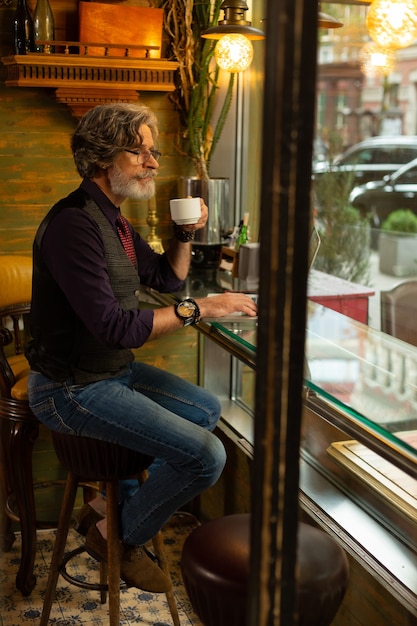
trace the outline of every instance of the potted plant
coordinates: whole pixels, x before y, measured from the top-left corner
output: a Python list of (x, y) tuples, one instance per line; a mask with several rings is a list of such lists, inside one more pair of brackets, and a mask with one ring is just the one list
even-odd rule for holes
[(220, 88), (220, 70), (214, 58), (214, 50), (217, 40), (201, 38), (204, 32), (218, 24), (222, 4), (222, 0), (164, 0), (162, 5), (164, 9), (164, 28), (170, 42), (169, 57), (179, 62), (178, 81), (176, 90), (169, 97), (180, 117), (180, 132), (178, 136), (178, 149), (181, 153), (189, 156), (194, 165), (195, 175), (183, 176), (178, 180), (178, 195), (183, 196), (201, 196), (209, 207), (209, 218), (205, 228), (197, 232), (193, 248), (192, 264), (201, 268), (210, 267), (217, 267), (220, 257), (221, 247), (229, 230), (233, 227), (233, 218), (229, 200), (229, 178), (210, 178), (210, 162), (223, 130), (233, 97), (235, 74), (229, 72), (225, 87)]
[(398, 209), (389, 214), (382, 224), (379, 240), (379, 268), (382, 273), (401, 277), (417, 274), (417, 217), (410, 209)]
[(196, 3), (191, 0), (166, 0), (163, 4), (164, 12), (164, 28), (170, 40), (171, 54), (172, 58), (179, 62), (178, 84), (176, 89), (170, 98), (180, 115), (181, 129), (181, 144), (180, 149), (192, 159), (198, 179), (208, 180), (210, 176), (210, 161), (223, 129), (233, 97), (233, 90), (235, 74), (230, 73), (217, 120), (213, 128), (213, 113), (215, 102), (219, 97), (219, 68), (214, 59), (215, 40), (202, 38), (201, 34), (218, 23), (222, 0), (200, 0)]
[(321, 240), (321, 245), (314, 265), (315, 269), (351, 282), (369, 284), (370, 276), (370, 228), (368, 219), (362, 216), (358, 210), (351, 206), (348, 199), (352, 181), (352, 172), (341, 172), (335, 176), (332, 170), (324, 173), (319, 177), (314, 179), (313, 190), (315, 221)]

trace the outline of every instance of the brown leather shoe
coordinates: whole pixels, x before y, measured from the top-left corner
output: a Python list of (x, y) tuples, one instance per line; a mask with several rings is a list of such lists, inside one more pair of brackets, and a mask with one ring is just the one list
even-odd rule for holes
[(76, 522), (74, 527), (77, 532), (84, 536), (86, 535), (90, 527), (94, 525), (99, 521), (105, 518), (87, 503), (80, 510), (76, 518)]
[[(165, 593), (171, 590), (171, 581), (160, 568), (146, 553), (142, 546), (129, 546), (119, 541), (121, 554), (121, 578), (130, 586), (154, 593)], [(92, 525), (88, 530), (85, 544), (87, 552), (94, 558), (99, 561), (107, 562), (107, 542), (103, 537), (95, 525)]]

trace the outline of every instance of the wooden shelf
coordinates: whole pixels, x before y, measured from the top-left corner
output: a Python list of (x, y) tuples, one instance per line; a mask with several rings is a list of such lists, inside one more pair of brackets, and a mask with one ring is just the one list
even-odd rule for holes
[(219, 269), (222, 270), (231, 271), (232, 277), (237, 277), (238, 275), (239, 252), (232, 248), (226, 246), (222, 246), (221, 251), (219, 263)]
[[(139, 91), (171, 91), (175, 89), (174, 76), (179, 64), (165, 59), (147, 57), (149, 50), (144, 46), (131, 46), (127, 47), (104, 44), (72, 42), (49, 42), (57, 49), (64, 47), (64, 52), (47, 52), (8, 56), (1, 59), (7, 69), (6, 86), (49, 88), (56, 89), (55, 97), (60, 102), (67, 104), (76, 117), (80, 117), (87, 110), (100, 103), (119, 101), (136, 102), (139, 97)], [(90, 55), (87, 50), (91, 47), (103, 49), (103, 56)], [(111, 56), (106, 53), (110, 48), (113, 54), (116, 47), (124, 56)], [(75, 48), (78, 52), (70, 53), (70, 48)], [(135, 57), (140, 52), (144, 56)]]

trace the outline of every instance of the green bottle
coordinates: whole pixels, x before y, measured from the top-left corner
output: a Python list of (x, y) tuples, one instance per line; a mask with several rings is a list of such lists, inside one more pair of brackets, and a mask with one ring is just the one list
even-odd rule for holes
[(236, 245), (236, 251), (238, 251), (241, 245), (247, 243), (248, 239), (248, 225), (249, 213), (244, 213), (243, 223), (240, 230)]
[(26, 0), (18, 0), (13, 22), (14, 26), (14, 33), (15, 55), (23, 55), (34, 51), (34, 27), (32, 18), (27, 5)]

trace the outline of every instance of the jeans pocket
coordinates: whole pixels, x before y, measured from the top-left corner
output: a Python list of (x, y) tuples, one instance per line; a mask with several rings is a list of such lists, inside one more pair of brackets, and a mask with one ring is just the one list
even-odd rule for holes
[(37, 402), (35, 401), (31, 403), (31, 409), (37, 419), (49, 428), (49, 429), (64, 433), (74, 435), (78, 433), (66, 423), (64, 418), (57, 409), (54, 398), (50, 397)]

